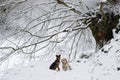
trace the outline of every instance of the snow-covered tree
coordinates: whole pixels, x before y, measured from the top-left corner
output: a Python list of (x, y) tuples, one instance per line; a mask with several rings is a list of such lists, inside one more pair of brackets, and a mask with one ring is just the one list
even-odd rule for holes
[[(96, 47), (96, 42), (100, 45), (99, 43), (110, 40), (112, 36), (105, 36), (109, 34), (110, 34), (113, 28), (115, 28), (118, 23), (118, 20), (120, 16), (119, 7), (119, 3), (114, 3), (114, 4), (108, 1), (96, 0), (11, 0), (6, 2), (2, 1), (0, 8), (1, 12), (5, 12), (1, 15), (0, 16), (4, 18), (1, 18), (4, 23), (0, 25), (1, 31), (1, 40), (2, 42), (0, 48), (1, 53), (0, 62), (2, 62), (12, 55), (16, 53), (23, 54), (27, 55), (32, 59), (37, 56), (45, 56), (52, 55), (55, 53), (59, 54), (63, 53), (60, 51), (64, 51), (64, 53), (68, 54), (69, 60), (72, 60), (80, 56), (82, 52), (83, 53), (89, 51), (94, 51)], [(103, 36), (99, 36), (99, 35), (100, 30), (101, 32), (102, 30)], [(62, 48), (61, 46), (62, 43)]]

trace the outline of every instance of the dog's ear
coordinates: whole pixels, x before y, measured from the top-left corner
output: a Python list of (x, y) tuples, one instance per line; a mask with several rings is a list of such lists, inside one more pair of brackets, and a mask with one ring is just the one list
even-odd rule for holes
[(58, 55), (55, 56), (58, 57)]
[(56, 57), (61, 57), (61, 55), (56, 55)]
[(61, 55), (57, 55), (60, 57), (61, 57)]

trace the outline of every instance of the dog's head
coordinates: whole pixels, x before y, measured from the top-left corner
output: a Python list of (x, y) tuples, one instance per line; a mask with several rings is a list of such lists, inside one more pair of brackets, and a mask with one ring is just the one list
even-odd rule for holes
[(56, 60), (60, 60), (61, 55), (56, 55)]
[(67, 64), (68, 63), (66, 58), (64, 58), (61, 60), (62, 64)]

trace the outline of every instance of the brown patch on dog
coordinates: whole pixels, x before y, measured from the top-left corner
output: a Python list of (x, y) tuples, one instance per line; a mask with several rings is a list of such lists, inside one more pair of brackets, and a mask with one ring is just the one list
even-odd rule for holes
[(62, 64), (62, 70), (67, 71), (68, 70), (72, 70), (70, 65), (69, 65), (67, 60), (68, 59), (64, 58), (61, 60)]
[(60, 59), (61, 55), (56, 55), (56, 60), (53, 62), (49, 68), (49, 69), (54, 70), (60, 71), (59, 64), (60, 66)]

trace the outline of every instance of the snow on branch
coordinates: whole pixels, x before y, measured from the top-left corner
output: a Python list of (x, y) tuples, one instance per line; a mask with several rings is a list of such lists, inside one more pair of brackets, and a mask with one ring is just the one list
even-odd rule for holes
[[(55, 48), (60, 44), (67, 44), (64, 46), (68, 48), (65, 50), (69, 50), (68, 55), (69, 53), (69, 57), (73, 57), (73, 56), (70, 55), (74, 55), (74, 58), (78, 55), (75, 55), (79, 52), (79, 48), (84, 45), (81, 45), (81, 40), (84, 36), (85, 40), (92, 40), (93, 36), (91, 34), (89, 27), (90, 22), (89, 21), (86, 25), (84, 22), (96, 17), (95, 15), (91, 15), (92, 11), (90, 10), (89, 6), (84, 3), (84, 7), (82, 6), (84, 8), (88, 10), (84, 12), (85, 11), (81, 10), (83, 8), (78, 8), (82, 3), (73, 3), (69, 1), (66, 2), (62, 0), (56, 0), (55, 2), (47, 0), (46, 0), (42, 2), (33, 3), (37, 1), (34, 1), (32, 2), (28, 0), (13, 0), (14, 3), (21, 3), (19, 6), (12, 8), (7, 17), (7, 26), (13, 29), (16, 27), (14, 34), (13, 36), (13, 34), (5, 39), (5, 43), (8, 43), (8, 45), (6, 44), (2, 44), (4, 45), (0, 46), (0, 50), (9, 49), (10, 49), (14, 50), (8, 53), (11, 54), (17, 52), (15, 53), (33, 54), (37, 54), (44, 49), (46, 49), (49, 54), (53, 51), (56, 53), (55, 51), (57, 51)], [(88, 45), (92, 45), (93, 44), (89, 43), (83, 42)], [(7, 40), (8, 38), (12, 40), (8, 41)], [(27, 2), (23, 4), (22, 3), (21, 2)], [(15, 44), (15, 45), (13, 44), (14, 42)], [(89, 14), (90, 11), (90, 16)], [(2, 57), (0, 58), (3, 59)], [(4, 59), (8, 59), (6, 58), (5, 58)]]

